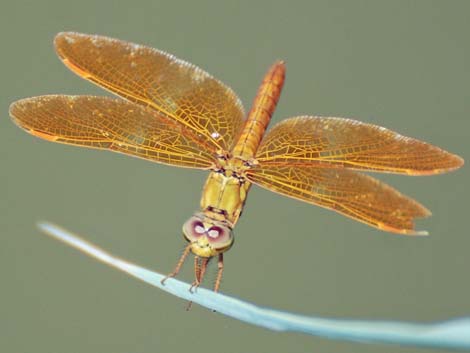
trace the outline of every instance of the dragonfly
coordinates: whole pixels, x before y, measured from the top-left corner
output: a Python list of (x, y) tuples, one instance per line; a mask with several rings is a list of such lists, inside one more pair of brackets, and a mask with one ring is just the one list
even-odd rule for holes
[(191, 288), (199, 286), (211, 259), (217, 258), (217, 272), (214, 290), (219, 291), (224, 265), (224, 255), (234, 244), (233, 230), (241, 215), (252, 184), (285, 196), (329, 209), (383, 231), (408, 235), (426, 235), (425, 231), (415, 230), (414, 219), (430, 216), (430, 211), (421, 204), (362, 171), (411, 175), (432, 175), (451, 171), (463, 166), (463, 159), (440, 148), (382, 127), (346, 118), (307, 116), (294, 117), (283, 120), (266, 132), (284, 84), (286, 68), (284, 61), (277, 61), (269, 68), (260, 85), (250, 110), (247, 115), (240, 100), (232, 89), (198, 67), (163, 51), (104, 36), (64, 32), (55, 37), (54, 44), (58, 56), (71, 71), (118, 96), (114, 97), (82, 95), (46, 95), (19, 100), (10, 105), (10, 115), (17, 125), (31, 134), (48, 141), (116, 152), (167, 165), (209, 171), (202, 193), (199, 210), (184, 223), (182, 232), (187, 244), (175, 268), (166, 278), (176, 276), (190, 253), (194, 255), (194, 281)]

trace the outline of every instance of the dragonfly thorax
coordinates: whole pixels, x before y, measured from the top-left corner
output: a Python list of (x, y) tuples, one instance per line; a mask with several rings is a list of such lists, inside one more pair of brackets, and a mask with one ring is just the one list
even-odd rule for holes
[(231, 228), (235, 225), (242, 211), (251, 183), (246, 179), (244, 171), (237, 166), (232, 165), (228, 162), (227, 165), (217, 170), (212, 171), (208, 177), (203, 190), (200, 204), (202, 213), (207, 217), (228, 224)]

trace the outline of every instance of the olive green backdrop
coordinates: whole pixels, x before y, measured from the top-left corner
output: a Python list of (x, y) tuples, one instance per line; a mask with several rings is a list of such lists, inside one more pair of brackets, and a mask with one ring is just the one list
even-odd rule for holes
[[(51, 45), (54, 34), (66, 30), (107, 35), (157, 47), (198, 65), (234, 88), (248, 109), (264, 72), (276, 58), (287, 61), (287, 80), (273, 123), (290, 116), (310, 114), (351, 117), (378, 124), (430, 142), (470, 159), (469, 1), (158, 1), (58, 1), (3, 2), (0, 9), (0, 112), (0, 281), (0, 351), (7, 352), (325, 352), (419, 352), (409, 348), (343, 343), (291, 333), (276, 333), (247, 325), (196, 307), (186, 313), (184, 302), (92, 260), (40, 234), (34, 226), (37, 220), (50, 220), (76, 232), (116, 254), (164, 273), (172, 270), (183, 246), (180, 226), (197, 207), (205, 173), (163, 166), (121, 155), (49, 143), (30, 136), (13, 125), (8, 116), (8, 104), (19, 98), (52, 93), (83, 94), (108, 94), (69, 72), (58, 60)], [(429, 321), (470, 314), (470, 235), (468, 231), (468, 167), (452, 174), (428, 177), (383, 176), (379, 177), (428, 206), (435, 215), (417, 226), (430, 231), (429, 238), (411, 238), (384, 233), (331, 212), (253, 187), (243, 216), (236, 229), (237, 242), (226, 258), (226, 270), (222, 288), (225, 293), (264, 305), (305, 314), (341, 317)], [(189, 263), (182, 277), (191, 281), (191, 267)]]

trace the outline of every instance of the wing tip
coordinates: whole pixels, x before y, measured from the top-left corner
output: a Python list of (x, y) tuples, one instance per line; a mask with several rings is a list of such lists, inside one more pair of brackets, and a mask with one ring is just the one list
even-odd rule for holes
[(421, 237), (425, 237), (430, 235), (428, 231), (424, 230), (419, 230), (421, 231), (415, 230), (414, 230), (404, 234), (408, 235)]
[(76, 39), (90, 36), (88, 35), (83, 33), (72, 31), (61, 31), (56, 34), (54, 38), (54, 43), (62, 42), (64, 41), (70, 44), (74, 43)]
[(50, 100), (62, 97), (61, 95), (45, 95), (39, 96), (19, 99), (11, 103), (9, 107), (9, 114), (13, 123), (23, 130), (32, 135), (48, 141), (58, 141), (58, 136), (45, 132), (41, 131), (39, 127), (35, 123), (34, 125), (35, 120), (28, 119), (32, 116), (35, 116), (41, 104)]
[(378, 228), (381, 230), (393, 233), (410, 236), (424, 237), (429, 236), (429, 232), (425, 230), (417, 230), (410, 228), (402, 228), (404, 229), (397, 228), (383, 224), (378, 224)]
[(12, 102), (9, 106), (9, 110), (8, 110), (11, 117), (14, 118), (14, 112), (18, 107), (23, 99), (22, 99)]
[(60, 32), (54, 37), (54, 41), (53, 41), (56, 54), (61, 60), (65, 66), (75, 73), (81, 77), (85, 79), (89, 79), (90, 75), (88, 72), (80, 68), (77, 64), (73, 62), (69, 59), (71, 48), (78, 40), (87, 38), (91, 37), (91, 35), (75, 32)]
[(22, 122), (21, 117), (21, 113), (24, 109), (26, 104), (30, 102), (31, 98), (22, 98), (11, 103), (9, 107), (9, 114), (11, 119), (15, 124), (21, 128), (25, 128), (23, 123)]
[(445, 152), (445, 158), (446, 156), (445, 162), (445, 166), (438, 168), (431, 169), (415, 170), (409, 169), (405, 170), (405, 174), (412, 176), (427, 176), (452, 172), (462, 167), (465, 163), (464, 159), (458, 155), (447, 152)]
[(385, 225), (379, 225), (378, 229), (388, 232), (405, 235), (412, 236), (421, 237), (425, 237), (429, 236), (429, 232), (426, 230), (405, 229), (399, 229), (395, 228)]
[(54, 47), (57, 54), (63, 61), (66, 61), (66, 53), (69, 52), (74, 45), (89, 39), (92, 43), (94, 37), (102, 37), (95, 35), (87, 34), (71, 31), (63, 31), (65, 32), (60, 32), (56, 34), (53, 40)]
[(455, 170), (461, 168), (465, 163), (464, 159), (458, 155), (452, 154), (452, 158), (455, 163), (454, 166), (449, 169), (449, 171)]
[(76, 39), (80, 34), (75, 32), (69, 31), (65, 32), (60, 32), (55, 35), (53, 42), (56, 49), (63, 44), (68, 43), (68, 44), (72, 44), (74, 43)]

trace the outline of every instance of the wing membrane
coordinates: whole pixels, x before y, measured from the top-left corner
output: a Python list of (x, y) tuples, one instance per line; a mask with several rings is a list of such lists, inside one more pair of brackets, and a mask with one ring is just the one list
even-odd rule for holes
[(309, 116), (303, 116), (283, 120), (272, 128), (264, 138), (257, 153), (256, 158), (261, 164), (278, 165), (290, 165), (309, 166), (322, 164), (338, 167), (416, 175), (434, 174), (449, 171), (460, 167), (463, 163), (462, 159), (439, 148), (418, 140), (403, 136), (385, 128), (349, 119), (337, 118), (325, 118)]
[(147, 47), (101, 36), (89, 35), (68, 32), (58, 34), (55, 39), (56, 51), (67, 67), (82, 77), (131, 101), (151, 107), (192, 129), (204, 140), (218, 149), (228, 151), (232, 145), (234, 137), (243, 124), (244, 112), (241, 102), (232, 90), (199, 68), (162, 51)]
[(193, 131), (170, 119), (148, 108), (142, 107), (127, 101), (105, 97), (55, 95), (35, 97), (21, 100), (12, 104), (10, 108), (10, 114), (17, 125), (34, 135), (47, 140), (61, 143), (114, 151), (157, 162), (177, 166), (202, 169), (209, 169), (213, 164), (214, 147), (199, 140)]
[(401, 194), (391, 187), (373, 178), (347, 169), (337, 168), (282, 166), (261, 165), (248, 170), (248, 179), (254, 183), (269, 190), (303, 201), (333, 210), (356, 220), (386, 231), (404, 234), (426, 234), (428, 233), (415, 231), (413, 222), (414, 218), (426, 217), (430, 215), (429, 211), (417, 202)]

